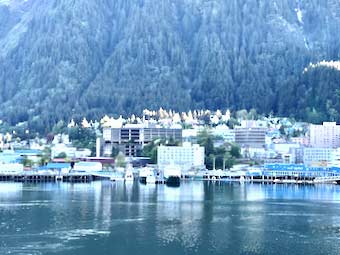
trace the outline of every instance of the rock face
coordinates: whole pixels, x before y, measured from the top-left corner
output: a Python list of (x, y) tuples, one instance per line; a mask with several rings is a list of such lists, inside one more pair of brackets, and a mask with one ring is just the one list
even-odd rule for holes
[[(338, 60), (340, 56), (340, 2), (336, 0), (278, 0), (274, 1), (260, 0), (255, 1), (243, 0), (76, 0), (0, 0), (0, 118), (12, 124), (25, 121), (38, 128), (53, 125), (56, 120), (84, 116), (95, 119), (105, 114), (140, 112), (144, 108), (170, 108), (178, 110), (186, 110), (190, 108), (218, 108), (247, 109), (254, 108), (263, 113), (271, 112), (304, 118), (313, 112), (318, 120), (330, 118), (329, 108), (337, 111), (336, 83), (339, 79), (337, 70), (330, 68), (317, 68), (310, 72), (303, 72), (309, 64), (325, 60)], [(323, 93), (315, 100), (316, 93), (322, 89)]]

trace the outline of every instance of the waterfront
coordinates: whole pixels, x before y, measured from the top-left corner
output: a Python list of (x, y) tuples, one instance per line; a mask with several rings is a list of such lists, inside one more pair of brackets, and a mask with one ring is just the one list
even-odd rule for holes
[(186, 254), (339, 254), (340, 246), (340, 185), (287, 185), (196, 182), (183, 182), (180, 187), (168, 187), (164, 185), (142, 185), (138, 183), (110, 183), (109, 181), (86, 183), (0, 183), (0, 254)]

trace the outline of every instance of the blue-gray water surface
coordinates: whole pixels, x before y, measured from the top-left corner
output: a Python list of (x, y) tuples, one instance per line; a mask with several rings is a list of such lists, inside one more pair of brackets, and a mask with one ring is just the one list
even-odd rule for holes
[(185, 182), (179, 187), (168, 187), (164, 185), (144, 185), (137, 183), (128, 183), (95, 182), (91, 183), (40, 183), (36, 184), (14, 183), (0, 183), (0, 254), (70, 254), (74, 255), (99, 254), (315, 254), (340, 254), (340, 186), (332, 185), (301, 186), (295, 185), (241, 184), (198, 182)]

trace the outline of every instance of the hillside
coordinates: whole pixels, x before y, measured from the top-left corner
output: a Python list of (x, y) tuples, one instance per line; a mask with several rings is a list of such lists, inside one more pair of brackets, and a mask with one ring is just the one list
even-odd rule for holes
[(0, 0), (0, 118), (12, 124), (29, 120), (31, 127), (40, 130), (49, 129), (57, 120), (83, 117), (98, 118), (105, 114), (120, 114), (139, 113), (145, 108), (172, 108), (176, 110), (187, 110), (191, 108), (218, 108), (245, 109), (256, 108), (258, 112), (285, 115), (316, 122), (328, 119), (340, 120), (339, 111), (340, 92), (336, 94), (336, 89), (340, 87), (340, 72), (336, 69), (322, 66), (304, 71), (308, 64), (340, 59), (340, 2), (336, 0), (279, 0), (275, 1), (259, 0), (162, 0)]

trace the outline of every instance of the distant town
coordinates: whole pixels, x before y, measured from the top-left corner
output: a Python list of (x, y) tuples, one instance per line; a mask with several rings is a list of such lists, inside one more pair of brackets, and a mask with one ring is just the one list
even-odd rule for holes
[(340, 126), (333, 122), (327, 122), (317, 125), (293, 120), (289, 118), (259, 115), (253, 110), (249, 111), (244, 110), (233, 113), (229, 111), (192, 111), (180, 113), (161, 109), (157, 111), (144, 110), (141, 116), (132, 115), (128, 118), (104, 116), (101, 120), (89, 121), (85, 118), (78, 123), (72, 120), (67, 124), (60, 120), (46, 137), (34, 136), (29, 129), (16, 130), (0, 134), (0, 176), (16, 175), (27, 172), (34, 173), (52, 173), (60, 174), (98, 172), (108, 173), (123, 172), (128, 166), (134, 169), (151, 168), (159, 172), (172, 166), (178, 170), (181, 178), (256, 180), (277, 182), (292, 181), (304, 181), (337, 182), (340, 175)]

